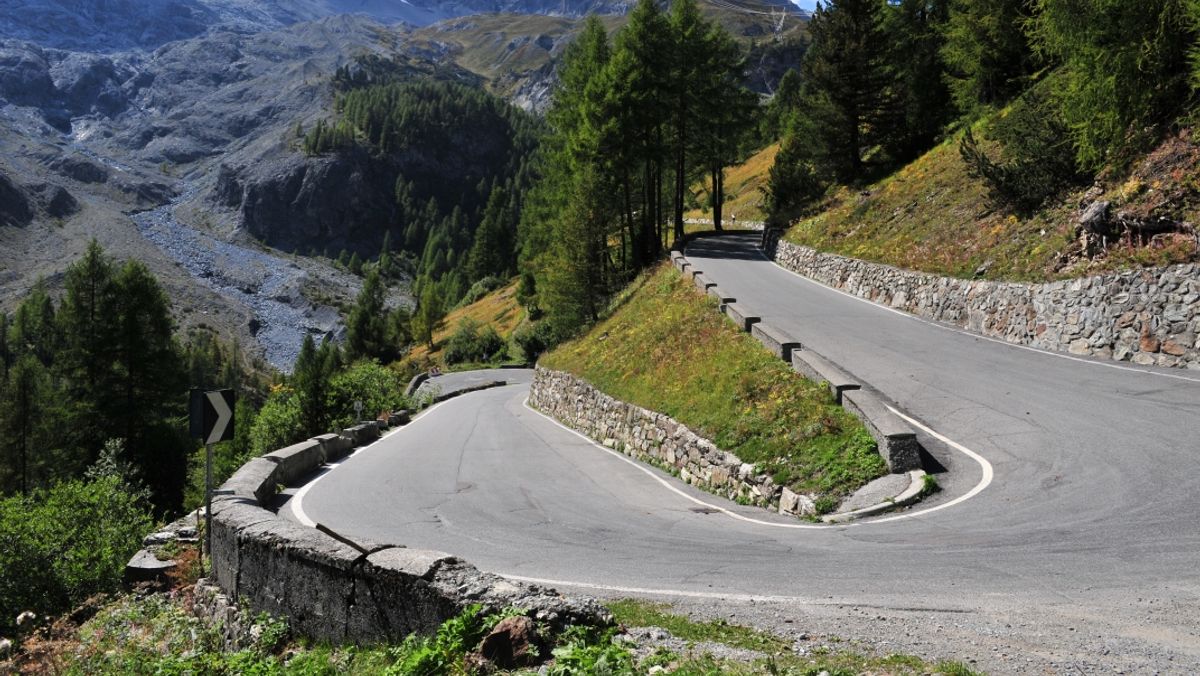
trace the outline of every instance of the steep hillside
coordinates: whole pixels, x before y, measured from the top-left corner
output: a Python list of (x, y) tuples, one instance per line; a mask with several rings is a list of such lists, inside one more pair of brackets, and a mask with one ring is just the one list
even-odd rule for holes
[[(766, 217), (766, 208), (764, 190), (767, 185), (769, 172), (774, 163), (780, 147), (777, 142), (758, 151), (741, 164), (726, 170), (724, 190), (726, 199), (723, 212), (726, 220), (736, 216), (736, 220), (730, 220), (727, 225), (734, 226), (737, 220), (763, 221)], [(709, 184), (703, 181), (692, 186), (692, 193), (697, 195), (702, 203), (708, 198)], [(687, 217), (697, 219), (712, 219), (711, 209), (700, 208), (688, 212)]]
[(443, 319), (438, 329), (434, 331), (434, 345), (432, 349), (425, 345), (415, 345), (405, 358), (403, 363), (413, 365), (414, 370), (424, 369), (433, 364), (444, 365), (443, 352), (447, 341), (463, 322), (492, 327), (503, 340), (508, 341), (516, 329), (526, 320), (527, 313), (516, 300), (518, 282), (513, 281), (498, 289), (485, 295), (477, 300), (450, 311)]
[[(549, 102), (549, 94), (554, 81), (554, 61), (575, 36), (582, 24), (577, 14), (555, 10), (540, 14), (520, 14), (510, 13), (472, 15), (440, 22), (414, 31), (409, 51), (448, 60), (486, 80), (492, 90), (528, 110), (542, 110)], [(700, 3), (702, 10), (739, 40), (747, 52), (747, 74), (751, 88), (763, 94), (770, 94), (787, 69), (798, 65), (807, 41), (805, 26), (807, 16), (786, 0), (769, 0), (764, 3), (720, 0)], [(611, 34), (625, 24), (623, 12), (599, 12)]]
[[(959, 153), (957, 137), (948, 140), (893, 175), (862, 189), (841, 188), (828, 199), (822, 212), (798, 223), (785, 235), (788, 240), (823, 250), (923, 271), (960, 277), (1019, 280), (1040, 280), (1071, 277), (1107, 270), (1196, 260), (1199, 245), (1193, 224), (1200, 222), (1200, 148), (1187, 130), (1167, 140), (1132, 166), (1128, 172), (1101, 177), (1093, 187), (1081, 186), (1025, 217), (992, 207), (984, 183), (971, 177)], [(1089, 207), (1103, 207), (1103, 218), (1084, 227), (1082, 220)], [(1144, 223), (1161, 225), (1161, 232), (1140, 233), (1137, 228)]]
[(136, 0), (109, 0), (99, 6), (86, 0), (0, 0), (0, 36), (27, 40), (47, 47), (107, 53), (131, 49), (154, 49), (169, 42), (197, 37), (216, 27), (247, 33), (275, 30), (289, 25), (345, 14), (359, 14), (381, 22), (421, 26), (454, 17), (486, 13), (542, 14), (581, 17), (589, 13), (606, 14), (625, 14), (633, 3), (625, 0), (456, 0), (449, 2), (434, 0), (174, 0), (168, 2), (140, 2)]

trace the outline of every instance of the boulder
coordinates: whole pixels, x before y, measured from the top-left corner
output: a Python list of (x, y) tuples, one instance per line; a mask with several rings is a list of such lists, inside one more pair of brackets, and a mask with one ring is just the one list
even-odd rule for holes
[(479, 653), (487, 660), (499, 668), (506, 670), (530, 666), (535, 663), (540, 652), (540, 641), (536, 631), (536, 626), (532, 619), (524, 616), (508, 617), (498, 623), (492, 631), (484, 638), (479, 647)]

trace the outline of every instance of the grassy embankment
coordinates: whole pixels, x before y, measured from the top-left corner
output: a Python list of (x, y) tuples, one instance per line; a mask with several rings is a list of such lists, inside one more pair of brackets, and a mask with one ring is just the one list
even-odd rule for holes
[[(765, 196), (762, 190), (767, 186), (769, 173), (781, 146), (775, 143), (757, 152), (741, 164), (727, 169), (725, 179), (725, 193), (726, 199), (723, 211), (723, 220), (726, 228), (737, 223), (729, 219), (736, 214), (737, 222), (766, 220)], [(684, 217), (693, 219), (712, 219), (711, 209), (701, 208), (689, 211)], [(692, 191), (703, 196), (707, 195), (711, 187), (709, 181), (705, 180), (693, 186)]]
[(712, 299), (702, 296), (667, 263), (636, 280), (617, 301), (614, 312), (583, 336), (561, 346), (540, 360), (542, 366), (575, 374), (615, 398), (670, 415), (726, 450), (770, 473), (779, 484), (820, 497), (819, 506), (828, 509), (851, 492), (887, 470), (869, 434), (858, 421), (836, 405), (824, 386), (805, 380), (717, 312)]
[[(450, 311), (444, 318), (439, 327), (434, 333), (434, 345), (432, 351), (427, 345), (416, 345), (402, 361), (400, 367), (410, 364), (415, 364), (421, 368), (425, 368), (436, 363), (445, 369), (442, 354), (446, 342), (463, 321), (472, 321), (482, 326), (491, 325), (502, 339), (508, 341), (514, 332), (526, 319), (527, 311), (517, 302), (516, 295), (518, 282), (514, 280), (502, 287), (481, 297), (476, 301)], [(516, 354), (516, 350), (511, 345), (509, 349), (510, 354)]]
[[(1185, 134), (1169, 139), (1119, 176), (1101, 176), (1102, 195), (1088, 194), (1084, 185), (1025, 217), (992, 208), (983, 182), (970, 177), (958, 149), (957, 135), (890, 176), (864, 188), (840, 188), (829, 197), (822, 212), (795, 225), (784, 239), (821, 250), (916, 270), (964, 278), (976, 277), (1020, 281), (1039, 281), (1082, 276), (1117, 269), (1162, 265), (1196, 259), (1195, 239), (1185, 235), (1166, 235), (1148, 246), (1117, 244), (1093, 259), (1082, 256), (1075, 232), (1078, 207), (1097, 198), (1112, 201), (1112, 211), (1159, 215), (1195, 224), (1200, 216), (1200, 148)], [(759, 168), (764, 178), (769, 168)]]
[[(285, 622), (262, 615), (256, 622), (258, 629), (254, 642), (237, 651), (224, 650), (221, 627), (203, 623), (189, 613), (191, 587), (182, 587), (172, 594), (126, 595), (94, 607), (95, 615), (77, 627), (67, 616), (29, 638), (11, 661), (0, 658), (0, 671), (19, 673), (107, 674), (463, 674), (488, 673), (475, 650), (482, 636), (505, 614), (489, 616), (472, 610), (444, 623), (434, 637), (415, 636), (395, 645), (330, 647), (292, 637)], [(844, 645), (837, 637), (813, 637), (804, 654), (794, 651), (791, 642), (772, 634), (722, 621), (699, 621), (670, 612), (669, 606), (628, 599), (610, 603), (615, 618), (623, 628), (659, 627), (685, 642), (683, 648), (646, 645), (637, 654), (629, 642), (614, 639), (618, 630), (570, 630), (557, 638), (549, 654), (549, 673), (557, 675), (646, 674), (657, 668), (676, 674), (844, 674), (972, 676), (973, 672), (957, 662), (929, 663), (911, 655), (870, 655)], [(534, 666), (503, 673), (541, 674)], [(754, 652), (729, 653), (728, 648)]]

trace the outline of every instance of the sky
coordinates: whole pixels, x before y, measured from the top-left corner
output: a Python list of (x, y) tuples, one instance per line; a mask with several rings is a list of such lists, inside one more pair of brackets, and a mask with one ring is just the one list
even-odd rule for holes
[(817, 0), (793, 0), (794, 4), (801, 8), (810, 12), (814, 10)]

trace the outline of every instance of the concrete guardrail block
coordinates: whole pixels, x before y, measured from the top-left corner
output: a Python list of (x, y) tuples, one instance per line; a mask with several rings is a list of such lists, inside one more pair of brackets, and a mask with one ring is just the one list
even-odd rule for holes
[(716, 283), (705, 276), (705, 275), (698, 273), (693, 278), (693, 282), (698, 289), (702, 292), (707, 292), (708, 288), (716, 286)]
[(786, 333), (769, 325), (760, 322), (753, 325), (751, 329), (751, 335), (755, 338), (774, 354), (785, 362), (791, 363), (793, 351), (800, 349), (801, 344)]
[(325, 462), (324, 454), (321, 442), (315, 438), (267, 454), (263, 457), (277, 459), (278, 463), (275, 476), (276, 483), (290, 485), (298, 479), (308, 474)]
[(314, 436), (313, 440), (318, 441), (321, 445), (325, 463), (338, 460), (342, 458), (352, 450), (353, 446), (349, 439), (337, 434), (331, 433)]
[(844, 391), (842, 397), (843, 407), (861, 420), (875, 439), (880, 453), (893, 473), (905, 472), (921, 468), (920, 447), (914, 431), (907, 423), (891, 412), (877, 396), (870, 392), (860, 389)]
[(722, 306), (727, 305), (736, 301), (736, 299), (730, 296), (720, 289), (719, 286), (714, 285), (707, 288), (708, 295), (717, 299), (718, 303)]
[(753, 325), (761, 321), (761, 318), (751, 313), (736, 303), (731, 303), (724, 306), (723, 311), (738, 327), (741, 331), (749, 333)]
[(837, 403), (842, 405), (843, 393), (849, 390), (857, 390), (862, 387), (856, 380), (842, 370), (811, 350), (800, 349), (792, 351), (792, 369), (814, 382), (826, 382)]
[(277, 479), (278, 459), (264, 456), (251, 460), (239, 468), (213, 495), (229, 495), (241, 498), (254, 499), (261, 503), (267, 502), (274, 496), (276, 486), (279, 482)]

